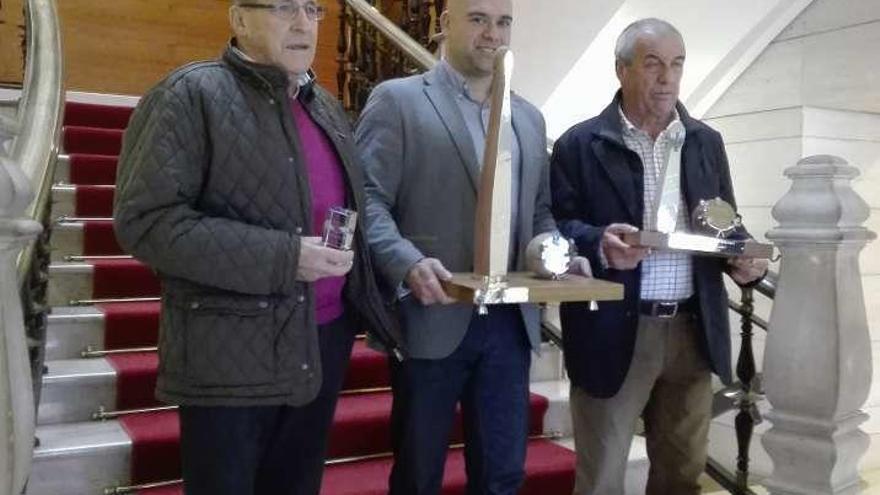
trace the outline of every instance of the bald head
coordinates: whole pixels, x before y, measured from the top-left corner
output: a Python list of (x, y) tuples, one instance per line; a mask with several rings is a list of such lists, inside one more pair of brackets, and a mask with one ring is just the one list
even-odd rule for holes
[(513, 13), (513, 4), (512, 0), (499, 0), (495, 1), (477, 0), (447, 0), (445, 10), (451, 14), (462, 16), (472, 9), (479, 9), (487, 3), (497, 4), (496, 7), (507, 11), (511, 17)]
[(447, 61), (466, 78), (491, 78), (493, 69), (495, 51), (500, 47), (509, 45), (513, 18), (513, 7), (512, 0), (448, 0), (446, 8), (440, 19), (445, 37)]

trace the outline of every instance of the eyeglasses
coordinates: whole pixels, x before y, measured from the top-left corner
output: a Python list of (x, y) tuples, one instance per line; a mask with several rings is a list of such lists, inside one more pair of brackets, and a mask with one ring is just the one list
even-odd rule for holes
[(318, 21), (325, 17), (326, 11), (324, 7), (313, 2), (308, 2), (304, 4), (299, 4), (292, 2), (282, 2), (273, 4), (253, 3), (243, 3), (237, 4), (239, 7), (246, 8), (267, 10), (280, 19), (289, 21), (294, 19), (302, 9), (305, 13), (307, 18), (311, 21)]

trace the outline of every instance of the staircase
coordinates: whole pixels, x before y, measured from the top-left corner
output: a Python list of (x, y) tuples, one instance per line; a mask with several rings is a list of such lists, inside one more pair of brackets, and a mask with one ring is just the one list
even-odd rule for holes
[[(47, 332), (46, 355), (37, 431), (38, 442), (27, 495), (89, 495), (127, 493), (146, 495), (180, 494), (179, 427), (176, 409), (157, 402), (153, 395), (158, 366), (159, 283), (149, 268), (123, 254), (114, 238), (111, 218), (117, 156), (131, 109), (80, 103), (67, 103), (63, 141), (65, 157), (59, 163), (52, 190), (53, 226), (48, 302), (51, 307)], [(386, 358), (358, 340), (354, 346), (349, 369), (333, 423), (322, 495), (365, 495), (385, 493), (391, 465), (389, 427), (391, 401)], [(568, 383), (563, 379), (561, 351), (547, 343), (541, 355), (532, 361), (530, 435), (523, 494), (543, 495), (572, 493), (574, 460), (568, 405)], [(449, 451), (443, 494), (464, 493), (465, 479), (460, 426), (456, 426)]]

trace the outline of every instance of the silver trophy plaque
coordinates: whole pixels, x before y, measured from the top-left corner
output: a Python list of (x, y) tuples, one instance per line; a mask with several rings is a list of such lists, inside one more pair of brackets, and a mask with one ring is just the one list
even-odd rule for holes
[(741, 256), (766, 259), (773, 258), (773, 245), (762, 243), (749, 239), (732, 239), (728, 237), (742, 226), (741, 218), (730, 204), (719, 198), (701, 200), (692, 213), (693, 232), (676, 231), (668, 233), (652, 231), (641, 231), (622, 235), (623, 242), (633, 246), (646, 247), (659, 250), (669, 250), (690, 252), (696, 254), (726, 257)]
[(719, 198), (708, 200), (701, 200), (698, 206), (695, 208), (691, 217), (693, 229), (703, 234), (710, 235), (717, 238), (726, 238), (742, 225), (741, 217), (730, 204)]
[(526, 269), (541, 278), (558, 280), (569, 271), (573, 258), (577, 255), (575, 244), (564, 237), (558, 232), (548, 232), (537, 236), (531, 240), (526, 250)]

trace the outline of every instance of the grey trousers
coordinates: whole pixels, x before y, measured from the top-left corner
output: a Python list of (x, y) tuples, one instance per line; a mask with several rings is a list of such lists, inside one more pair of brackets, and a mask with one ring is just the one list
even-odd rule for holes
[(710, 369), (698, 345), (700, 328), (692, 314), (680, 314), (673, 318), (640, 317), (633, 359), (622, 387), (616, 395), (607, 399), (597, 399), (574, 385), (571, 390), (571, 407), (577, 456), (575, 495), (622, 495), (628, 455), (639, 415), (644, 419), (650, 468), (646, 494), (651, 495), (687, 495), (700, 493), (698, 478), (705, 468), (712, 399)]

